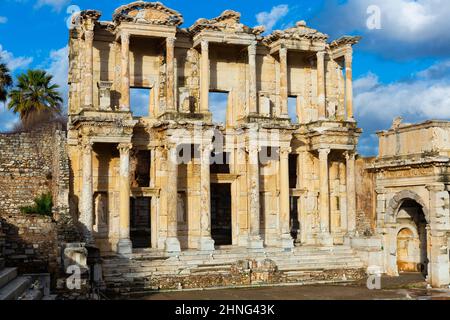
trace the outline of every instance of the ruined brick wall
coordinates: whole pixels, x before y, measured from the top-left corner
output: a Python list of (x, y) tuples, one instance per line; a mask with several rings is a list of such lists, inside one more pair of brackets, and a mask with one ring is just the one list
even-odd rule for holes
[(365, 167), (376, 159), (374, 158), (358, 158), (355, 165), (356, 177), (356, 220), (357, 218), (356, 225), (358, 234), (362, 236), (364, 235), (368, 236), (373, 234), (375, 229), (376, 221), (375, 203), (376, 199), (375, 192), (375, 186), (373, 173), (367, 171)]
[(8, 214), (19, 213), (20, 207), (33, 204), (33, 198), (47, 192), (52, 192), (56, 209), (67, 207), (68, 203), (64, 198), (64, 193), (68, 195), (69, 177), (68, 159), (65, 155), (65, 133), (61, 128), (61, 124), (51, 124), (29, 132), (0, 134), (0, 212)]
[(20, 273), (34, 273), (47, 272), (54, 273), (58, 271), (58, 254), (57, 231), (56, 223), (49, 217), (38, 215), (10, 214), (0, 217), (1, 229), (5, 235), (4, 255), (6, 266), (17, 267)]

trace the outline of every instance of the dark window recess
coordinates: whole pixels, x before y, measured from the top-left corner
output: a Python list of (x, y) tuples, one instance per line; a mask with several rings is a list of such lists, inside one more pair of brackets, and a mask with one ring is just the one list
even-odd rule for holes
[(231, 245), (232, 243), (231, 206), (231, 184), (211, 184), (211, 235), (214, 240), (216, 245)]
[(150, 185), (150, 171), (151, 159), (151, 155), (149, 150), (142, 150), (138, 152), (137, 157), (137, 164), (135, 176), (136, 184), (137, 182), (138, 187), (149, 187)]
[(297, 186), (297, 165), (298, 155), (296, 154), (290, 154), (289, 157), (289, 185), (291, 189), (295, 189)]
[(225, 153), (212, 153), (211, 156), (211, 161), (210, 172), (214, 174), (229, 174), (230, 172), (229, 159), (230, 155), (231, 154), (223, 152)]
[(290, 197), (290, 221), (291, 235), (295, 241), (298, 237), (299, 230), (300, 228), (300, 224), (298, 220), (298, 203), (299, 197)]

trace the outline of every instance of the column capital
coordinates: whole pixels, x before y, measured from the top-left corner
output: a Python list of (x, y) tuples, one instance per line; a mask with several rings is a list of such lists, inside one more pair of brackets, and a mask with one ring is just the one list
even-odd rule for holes
[(292, 151), (292, 147), (282, 146), (279, 148), (280, 152), (280, 157), (284, 157), (289, 156), (289, 155)]
[(249, 55), (256, 55), (257, 42), (255, 41), (253, 41), (248, 47), (248, 51)]
[(283, 47), (280, 47), (279, 52), (280, 57), (287, 57), (287, 54), (288, 50), (285, 46), (281, 46)]
[(122, 31), (120, 35), (121, 40), (122, 44), (129, 44), (130, 38), (130, 33)]
[(166, 44), (172, 46), (174, 46), (176, 39), (176, 37), (167, 37), (166, 40)]
[(122, 154), (129, 154), (129, 153), (132, 148), (132, 144), (130, 143), (119, 143), (117, 149), (118, 147), (118, 149), (121, 155)]
[(316, 54), (317, 58), (324, 59), (326, 54), (326, 52), (324, 51), (318, 51)]
[(209, 48), (209, 41), (207, 40), (203, 40), (205, 39), (201, 40), (201, 48), (202, 52), (208, 50)]
[(214, 150), (214, 146), (210, 143), (206, 143), (201, 145), (201, 151), (204, 152), (208, 153), (209, 154)]
[(353, 150), (349, 151), (345, 151), (345, 153), (344, 154), (347, 161), (351, 160), (355, 160), (356, 154), (357, 153)]
[(89, 138), (85, 137), (83, 137), (80, 142), (81, 148), (82, 148), (82, 152), (86, 154), (91, 153), (93, 149), (93, 143)]
[(429, 191), (434, 191), (436, 192), (445, 191), (445, 185), (442, 183), (435, 183), (433, 184), (429, 184), (424, 187)]
[(87, 30), (84, 32), (85, 40), (88, 42), (93, 42), (94, 38), (94, 31), (92, 30)]
[(331, 149), (327, 148), (320, 148), (322, 149), (318, 149), (319, 156), (322, 157), (328, 157), (329, 153), (330, 155)]

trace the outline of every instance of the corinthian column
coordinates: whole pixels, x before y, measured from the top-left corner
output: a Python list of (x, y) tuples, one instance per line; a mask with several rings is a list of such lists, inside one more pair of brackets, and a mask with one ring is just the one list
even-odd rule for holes
[(200, 87), (200, 108), (202, 113), (206, 113), (209, 112), (209, 100), (210, 78), (210, 74), (209, 51), (209, 43), (205, 40), (201, 40), (201, 71), (200, 76), (201, 80)]
[(123, 111), (130, 111), (130, 75), (129, 56), (130, 36), (127, 32), (122, 32), (121, 37), (121, 98), (120, 109)]
[(80, 221), (82, 225), (84, 237), (87, 244), (94, 244), (93, 233), (93, 192), (92, 169), (92, 143), (88, 140), (82, 142), (82, 183), (80, 213)]
[(287, 48), (283, 47), (279, 50), (280, 64), (280, 116), (284, 118), (288, 117), (288, 69)]
[(84, 74), (85, 80), (85, 106), (89, 108), (93, 108), (93, 52), (94, 30), (85, 30), (85, 47), (86, 67), (86, 71)]
[(178, 239), (177, 207), (178, 183), (178, 171), (177, 152), (177, 148), (175, 144), (169, 146), (167, 158), (167, 186), (166, 190), (167, 194), (166, 196), (167, 200), (167, 237), (165, 245), (165, 250), (168, 252), (180, 252), (181, 250), (180, 243)]
[(346, 152), (345, 156), (346, 158), (346, 176), (347, 198), (347, 226), (349, 235), (354, 235), (356, 228), (356, 196), (355, 173), (355, 152)]
[(248, 48), (249, 70), (249, 114), (256, 114), (257, 112), (257, 94), (256, 71), (256, 42), (253, 42)]
[(347, 114), (347, 120), (353, 120), (354, 117), (353, 112), (353, 96), (352, 75), (352, 60), (353, 50), (351, 46), (349, 46), (345, 54), (345, 61), (346, 83), (346, 94), (345, 94)]
[(167, 102), (167, 111), (175, 111), (174, 94), (175, 90), (174, 85), (175, 80), (174, 55), (174, 50), (175, 38), (171, 37), (166, 39), (166, 53), (167, 75), (167, 90), (166, 94)]
[(320, 236), (321, 244), (326, 245), (333, 245), (332, 240), (330, 234), (330, 209), (329, 205), (330, 201), (329, 196), (329, 179), (328, 156), (331, 149), (319, 149), (319, 162), (320, 196), (319, 210), (320, 220)]
[(319, 118), (326, 118), (326, 109), (325, 88), (325, 62), (324, 60), (325, 56), (325, 52), (321, 51), (317, 53), (317, 92), (318, 106)]
[(119, 189), (119, 219), (120, 223), (119, 236), (119, 241), (117, 247), (117, 253), (124, 255), (130, 255), (132, 252), (132, 244), (130, 238), (130, 179), (129, 175), (130, 151), (132, 145), (128, 143), (122, 143), (117, 146), (120, 153)]
[(248, 170), (249, 180), (249, 205), (250, 203), (249, 210), (250, 228), (248, 248), (257, 249), (263, 248), (263, 242), (260, 236), (260, 186), (259, 179), (260, 181), (259, 164), (259, 145), (258, 147), (257, 142), (254, 138), (250, 143), (248, 148), (249, 158)]
[(210, 187), (210, 157), (213, 146), (210, 144), (206, 145), (203, 145), (201, 151), (201, 171), (200, 182), (201, 186), (200, 205), (200, 237), (198, 249), (202, 251), (214, 251), (214, 241), (211, 237), (211, 211), (210, 194), (211, 196)]
[(289, 155), (291, 151), (291, 148), (281, 147), (280, 150), (280, 161), (279, 165), (280, 183), (280, 193), (279, 197), (280, 209), (280, 241), (281, 247), (286, 248), (291, 248), (294, 246), (292, 238), (290, 232), (290, 204), (289, 181)]

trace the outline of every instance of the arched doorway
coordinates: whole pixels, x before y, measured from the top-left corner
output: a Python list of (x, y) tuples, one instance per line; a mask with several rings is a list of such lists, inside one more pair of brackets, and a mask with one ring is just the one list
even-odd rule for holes
[(398, 272), (421, 272), (425, 277), (427, 274), (428, 265), (427, 246), (427, 222), (421, 205), (413, 200), (405, 200), (401, 205), (398, 211), (397, 218), (398, 227), (397, 242), (397, 264)]

